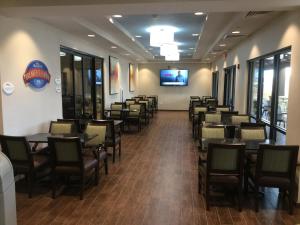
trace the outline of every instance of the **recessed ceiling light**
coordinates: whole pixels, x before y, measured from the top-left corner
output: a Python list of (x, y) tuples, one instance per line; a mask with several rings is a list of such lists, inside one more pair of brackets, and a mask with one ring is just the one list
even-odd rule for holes
[(225, 45), (227, 44), (221, 44), (218, 46), (223, 47), (227, 46)]
[(194, 33), (193, 32), (192, 36), (196, 37), (200, 35), (198, 33)]
[(137, 35), (134, 37), (138, 38), (142, 38), (142, 36), (141, 35)]
[(112, 17), (117, 18), (122, 18), (123, 16), (119, 14), (115, 14), (117, 15), (113, 15)]
[(110, 16), (109, 20), (111, 24), (112, 23), (113, 25), (114, 21)]
[(114, 46), (111, 46), (112, 49), (116, 49), (118, 47)]
[(95, 34), (88, 34), (88, 37), (95, 37)]
[(232, 34), (240, 34), (240, 31), (236, 30), (237, 31), (232, 31)]
[(133, 38), (130, 39), (134, 42), (135, 42), (135, 39)]
[(202, 12), (195, 12), (194, 15), (199, 16), (205, 14)]

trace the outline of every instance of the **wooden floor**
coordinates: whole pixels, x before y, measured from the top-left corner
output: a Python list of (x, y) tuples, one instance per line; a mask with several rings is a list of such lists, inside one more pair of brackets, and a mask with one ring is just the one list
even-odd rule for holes
[(117, 161), (114, 165), (110, 164), (109, 176), (102, 175), (98, 187), (91, 186), (85, 193), (84, 200), (80, 201), (78, 196), (65, 193), (52, 200), (49, 188), (36, 193), (32, 199), (28, 199), (26, 194), (17, 193), (18, 225), (76, 224), (89, 225), (93, 224), (118, 225), (160, 225), (211, 224), (236, 224), (240, 225), (267, 224), (288, 224), (292, 225), (300, 223), (300, 209), (295, 209), (295, 216), (289, 216), (286, 210), (281, 210), (281, 204), (277, 207), (277, 196), (275, 191), (268, 191), (264, 199), (262, 199), (261, 210), (258, 214), (254, 212), (252, 199), (251, 195), (244, 200), (244, 208), (241, 213), (237, 212), (235, 205), (229, 204), (222, 205), (219, 199), (209, 212), (204, 207), (205, 200), (197, 191), (197, 151), (196, 144), (191, 137), (191, 126), (186, 112), (158, 112), (149, 127), (136, 134), (124, 134), (123, 139), (123, 153), (121, 161)]

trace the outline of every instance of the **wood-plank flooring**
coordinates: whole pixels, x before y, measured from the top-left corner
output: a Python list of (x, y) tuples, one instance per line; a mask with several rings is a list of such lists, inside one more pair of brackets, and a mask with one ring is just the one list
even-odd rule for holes
[(76, 194), (64, 193), (53, 200), (49, 189), (36, 191), (33, 198), (29, 199), (25, 193), (17, 193), (17, 212), (19, 225), (74, 225), (180, 225), (194, 225), (199, 224), (208, 225), (231, 224), (242, 225), (269, 224), (294, 225), (300, 222), (300, 209), (295, 209), (295, 214), (291, 217), (280, 205), (277, 210), (277, 193), (269, 189), (261, 203), (261, 209), (259, 213), (255, 213), (253, 209), (253, 203), (251, 195), (244, 200), (244, 210), (240, 213), (236, 210), (236, 206), (231, 204), (221, 204), (223, 200), (219, 200), (212, 206), (210, 211), (205, 210), (205, 200), (197, 191), (197, 143), (191, 139), (191, 125), (189, 121), (187, 112), (158, 112), (148, 127), (143, 129), (141, 133), (129, 134), (124, 134), (122, 138), (123, 151), (121, 161), (117, 160), (115, 164), (110, 163), (109, 175), (105, 176), (102, 171), (100, 182), (98, 186), (91, 186), (86, 190), (84, 200), (80, 201)]

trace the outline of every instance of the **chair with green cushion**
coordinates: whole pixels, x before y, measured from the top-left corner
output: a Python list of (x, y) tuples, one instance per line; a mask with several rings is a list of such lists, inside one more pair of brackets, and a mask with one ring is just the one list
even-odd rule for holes
[(218, 124), (221, 123), (221, 114), (217, 113), (205, 113), (205, 123), (214, 123)]
[(123, 105), (121, 104), (117, 104), (113, 103), (112, 105), (111, 103), (111, 109), (109, 119), (113, 119), (120, 120), (122, 119), (122, 113)]
[(129, 107), (129, 111), (128, 115), (126, 119), (126, 122), (128, 126), (129, 131), (130, 129), (130, 125), (132, 124), (137, 125), (139, 132), (141, 129), (141, 104), (131, 104)]
[[(260, 145), (258, 152), (257, 160), (256, 169), (251, 171), (252, 172), (250, 178), (254, 181), (255, 187), (255, 210), (258, 211), (259, 205), (259, 187), (273, 187), (278, 188), (282, 191), (288, 192), (289, 202), (289, 213), (293, 214), (294, 196), (296, 188), (295, 185), (297, 160), (298, 156), (299, 146), (283, 145), (285, 146), (275, 145)], [(248, 180), (248, 176), (244, 178)]]
[(242, 123), (248, 123), (250, 122), (250, 118), (249, 115), (232, 115), (231, 119), (231, 123), (234, 125), (240, 125)]
[(72, 134), (76, 133), (76, 126), (74, 122), (70, 121), (69, 122), (65, 121), (51, 121), (49, 131), (49, 133), (56, 135), (54, 134)]
[(230, 111), (230, 107), (228, 106), (217, 106), (216, 109), (217, 114), (218, 113), (225, 112), (229, 112)]
[(224, 186), (231, 187), (237, 189), (238, 197), (238, 207), (240, 212), (242, 208), (241, 199), (242, 201), (242, 187), (243, 175), (244, 153), (245, 145), (238, 145), (216, 144), (210, 143), (208, 146), (207, 161), (205, 163), (199, 159), (198, 180), (198, 189), (200, 194), (203, 186), (205, 187), (206, 209), (209, 210), (210, 206), (210, 186)]
[(94, 181), (96, 186), (98, 184), (99, 172), (99, 163), (97, 157), (93, 156), (85, 156), (83, 152), (82, 146), (79, 138), (75, 137), (65, 138), (53, 137), (49, 137), (48, 141), (50, 149), (52, 166), (52, 197), (55, 198), (56, 196), (57, 176), (65, 176), (68, 178), (72, 176), (78, 176), (80, 179), (80, 199), (83, 199), (84, 188), (88, 177), (94, 172)]
[(103, 161), (103, 164), (105, 169), (105, 173), (108, 174), (108, 165), (106, 149), (106, 142), (107, 125), (97, 121), (93, 121), (88, 123), (86, 128), (85, 130), (85, 134), (90, 135), (97, 135), (97, 136), (86, 142), (84, 146), (85, 148), (89, 148), (93, 154), (94, 152), (98, 158), (101, 168), (101, 164), (100, 162)]
[(48, 155), (43, 152), (32, 152), (30, 146), (25, 137), (19, 137), (0, 135), (0, 141), (3, 153), (9, 158), (13, 166), (14, 172), (15, 175), (22, 174), (26, 175), (27, 182), (28, 188), (28, 195), (30, 199), (32, 197), (33, 187), (36, 180), (50, 174), (50, 161)]
[(129, 109), (130, 105), (135, 104), (136, 104), (136, 103), (135, 99), (126, 99), (125, 104), (126, 108)]
[[(203, 123), (204, 118), (202, 113), (206, 113), (207, 111), (207, 107), (202, 107), (204, 106), (196, 105), (198, 106), (193, 106), (194, 108), (192, 110), (192, 117), (191, 115), (192, 121), (192, 125), (193, 137), (195, 138), (198, 133), (197, 131), (199, 128), (199, 124), (201, 125), (202, 121)], [(199, 103), (197, 104), (201, 104), (203, 103)], [(200, 114), (200, 118), (199, 116)]]

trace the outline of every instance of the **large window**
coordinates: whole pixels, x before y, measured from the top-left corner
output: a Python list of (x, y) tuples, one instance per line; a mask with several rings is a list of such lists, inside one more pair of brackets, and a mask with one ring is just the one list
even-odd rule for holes
[(291, 50), (289, 47), (281, 50), (249, 61), (249, 83), (248, 106), (248, 111), (251, 116), (257, 120), (264, 122), (270, 126), (270, 138), (276, 138), (278, 131), (284, 134), (287, 128), (287, 118), (288, 114), (287, 109), (288, 102), (289, 82), (291, 74), (290, 62)]
[(62, 47), (60, 54), (61, 62), (62, 93), (63, 107), (63, 118), (92, 118), (99, 119), (103, 118), (103, 80), (103, 59), (93, 56), (77, 52)]
[(219, 77), (219, 73), (220, 72), (216, 71), (212, 73), (212, 97), (217, 98), (218, 98), (218, 85)]
[(228, 67), (224, 69), (224, 95), (223, 104), (229, 106), (233, 109), (234, 108), (235, 92), (235, 80), (236, 70), (236, 66), (234, 65), (235, 66)]

